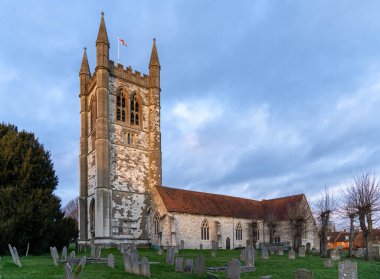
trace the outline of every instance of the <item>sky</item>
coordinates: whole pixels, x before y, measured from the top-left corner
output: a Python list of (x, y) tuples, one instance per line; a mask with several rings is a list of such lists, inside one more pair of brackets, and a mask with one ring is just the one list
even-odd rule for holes
[(129, 46), (120, 49), (120, 63), (147, 74), (153, 38), (156, 38), (161, 68), (161, 120), (163, 175), (163, 185), (171, 187), (257, 199), (266, 199), (301, 193), (313, 199), (327, 186), (339, 196), (345, 185), (361, 170), (370, 170), (380, 174), (380, 31), (380, 1), (281, 1), (269, 0), (225, 1), (217, 0), (187, 1), (183, 0), (171, 1), (50, 1), (36, 0), (32, 1), (0, 0), (0, 121), (13, 124), (22, 129), (33, 132), (50, 153), (59, 182), (56, 193), (62, 200), (62, 206), (78, 195), (79, 119), (79, 71), (84, 47), (86, 47), (91, 71), (95, 68), (95, 43), (100, 21), (100, 12), (104, 11), (107, 30), (111, 46), (110, 58), (117, 62), (117, 36), (124, 38)]

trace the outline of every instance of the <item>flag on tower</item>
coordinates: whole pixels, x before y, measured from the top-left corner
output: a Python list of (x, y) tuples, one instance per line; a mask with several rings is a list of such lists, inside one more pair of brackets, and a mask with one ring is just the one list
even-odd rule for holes
[(127, 44), (125, 40), (119, 37), (119, 41), (121, 44), (122, 45), (126, 46), (127, 48)]

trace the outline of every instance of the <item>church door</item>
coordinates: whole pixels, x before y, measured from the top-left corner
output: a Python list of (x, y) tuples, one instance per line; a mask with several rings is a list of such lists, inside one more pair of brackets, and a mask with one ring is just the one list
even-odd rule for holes
[(226, 249), (229, 250), (230, 250), (230, 239), (231, 238), (227, 237), (226, 242)]

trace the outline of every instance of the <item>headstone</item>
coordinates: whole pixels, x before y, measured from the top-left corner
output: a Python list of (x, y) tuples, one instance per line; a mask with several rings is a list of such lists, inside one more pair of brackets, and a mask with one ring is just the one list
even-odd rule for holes
[(252, 243), (250, 239), (247, 239), (246, 242), (246, 246), (248, 247), (252, 246)]
[(330, 254), (330, 259), (333, 261), (338, 261), (340, 260), (340, 256), (338, 251), (336, 250), (332, 250)]
[(26, 253), (26, 258), (28, 256), (29, 248), (29, 243), (28, 241)]
[(311, 271), (304, 269), (300, 269), (296, 271), (295, 272), (295, 279), (312, 279), (313, 277), (313, 273)]
[(298, 256), (301, 257), (305, 257), (305, 248), (306, 247), (302, 246), (300, 248), (299, 246)]
[(51, 257), (52, 255), (53, 261), (55, 266), (58, 266), (58, 259), (57, 259), (55, 254), (54, 249), (53, 247), (50, 247)]
[(203, 275), (205, 271), (205, 262), (204, 257), (205, 256), (202, 255), (198, 256), (195, 260), (194, 266), (194, 270), (195, 274), (199, 275)]
[(96, 250), (95, 245), (91, 245), (90, 258), (94, 259), (95, 257), (95, 248)]
[(211, 252), (211, 257), (215, 257), (214, 258), (216, 257), (216, 252), (217, 251), (213, 250)]
[(146, 257), (142, 257), (140, 265), (140, 273), (141, 275), (146, 277), (150, 277), (150, 268), (149, 263)]
[(184, 240), (181, 240), (180, 249), (184, 249)]
[(288, 254), (288, 258), (291, 259), (295, 259), (295, 251), (293, 250), (289, 250)]
[(14, 263), (16, 264), (15, 256), (14, 251), (11, 245), (9, 244), (8, 243), (8, 247), (12, 257)]
[(16, 248), (17, 247), (13, 247), (14, 254), (15, 256), (15, 261), (16, 259), (15, 263), (17, 266), (22, 267), (22, 266), (19, 256), (18, 252)]
[(95, 257), (96, 259), (100, 259), (101, 257), (101, 249), (102, 249), (99, 245), (97, 248), (96, 246), (95, 253)]
[(168, 247), (167, 249), (166, 264), (173, 265), (174, 263), (174, 256), (175, 254), (174, 247)]
[(241, 262), (245, 262), (246, 260), (246, 249), (242, 249), (240, 253), (240, 260)]
[(364, 255), (364, 248), (358, 248), (355, 252), (355, 257), (363, 257)]
[(67, 248), (65, 245), (62, 249), (62, 257), (61, 257), (63, 261), (67, 261)]
[(357, 271), (357, 262), (354, 262), (346, 260), (345, 261), (339, 262), (338, 269), (338, 278), (341, 279), (356, 279), (358, 278)]
[[(246, 260), (245, 265), (248, 266), (254, 266), (254, 248), (252, 247), (246, 247)], [(268, 259), (268, 254), (267, 257), (266, 259)]]
[(264, 260), (268, 260), (268, 251), (264, 246), (261, 251), (261, 258)]
[(193, 267), (193, 259), (185, 259), (184, 262), (184, 266), (183, 271), (187, 273), (192, 273)]
[(227, 268), (227, 279), (240, 279), (241, 267), (240, 262), (236, 259), (234, 259), (230, 261)]
[(64, 265), (65, 279), (73, 279), (72, 266), (70, 264), (66, 263)]
[(283, 248), (281, 245), (280, 247), (278, 247), (277, 251), (277, 255), (281, 255), (280, 256), (284, 255)]
[(218, 248), (218, 244), (217, 241), (213, 240), (212, 241), (212, 248), (215, 252)]
[(132, 272), (137, 275), (140, 274), (140, 267), (138, 258), (138, 254), (137, 253), (133, 253), (129, 256), (131, 256)]
[(200, 244), (200, 250), (204, 249), (203, 248), (203, 244)]
[(107, 263), (108, 267), (114, 268), (115, 266), (115, 260), (113, 254), (108, 254), (107, 259)]
[(75, 261), (75, 257), (76, 257), (75, 251), (72, 251), (69, 256), (67, 262), (68, 263), (69, 263), (72, 268), (73, 266)]
[(131, 255), (127, 254), (129, 253), (124, 253), (123, 256), (124, 266), (125, 272), (129, 273), (133, 273), (133, 271), (131, 259)]
[(158, 255), (162, 255), (163, 253), (163, 251), (161, 247), (158, 249)]
[(83, 272), (84, 268), (86, 264), (86, 256), (83, 256), (83, 257), (80, 261), (75, 271), (75, 278), (79, 278), (80, 273)]
[(311, 243), (309, 242), (307, 242), (306, 245), (306, 252), (310, 252), (311, 247)]
[(176, 257), (175, 262), (175, 271), (178, 272), (183, 272), (183, 257)]
[(334, 267), (334, 262), (330, 259), (326, 259), (324, 262), (324, 267), (326, 268), (330, 268)]

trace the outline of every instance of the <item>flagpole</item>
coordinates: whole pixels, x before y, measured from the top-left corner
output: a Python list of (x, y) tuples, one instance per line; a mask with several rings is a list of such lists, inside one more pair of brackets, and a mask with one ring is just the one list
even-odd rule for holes
[(120, 64), (120, 58), (119, 60), (120, 56), (120, 51), (119, 50), (120, 40), (118, 36), (118, 64)]

